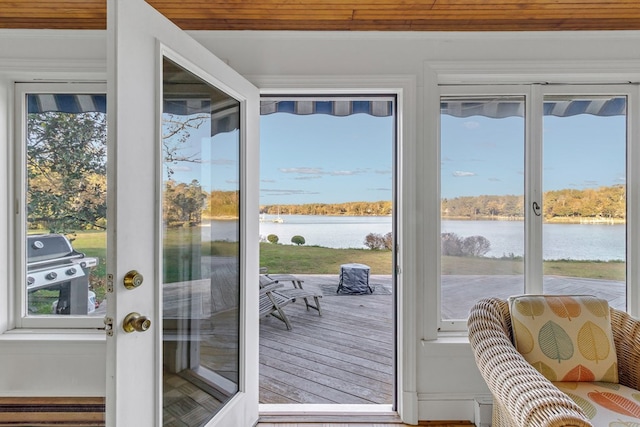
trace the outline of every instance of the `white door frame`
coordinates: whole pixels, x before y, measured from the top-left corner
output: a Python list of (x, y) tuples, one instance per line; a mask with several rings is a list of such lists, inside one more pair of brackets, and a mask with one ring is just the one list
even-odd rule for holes
[[(417, 308), (416, 304), (421, 265), (418, 251), (420, 234), (403, 224), (412, 224), (412, 220), (421, 209), (418, 199), (414, 193), (418, 179), (418, 146), (415, 132), (417, 112), (415, 76), (411, 75), (370, 76), (246, 76), (250, 81), (260, 88), (261, 95), (393, 95), (397, 96), (396, 187), (396, 214), (398, 241), (396, 275), (397, 292), (396, 321), (397, 332), (396, 339), (397, 358), (396, 386), (397, 412), (405, 423), (418, 424), (417, 369)], [(325, 414), (338, 412), (367, 413), (382, 413), (391, 411), (391, 405), (336, 405), (292, 405), (260, 405), (260, 413), (289, 414), (316, 412)]]

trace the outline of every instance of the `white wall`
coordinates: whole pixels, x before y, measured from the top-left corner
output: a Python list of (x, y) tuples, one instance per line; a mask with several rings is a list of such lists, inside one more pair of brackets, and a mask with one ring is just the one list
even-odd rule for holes
[[(409, 380), (407, 392), (417, 397), (418, 419), (473, 419), (473, 397), (486, 395), (487, 390), (477, 371), (469, 346), (464, 336), (440, 336), (437, 331), (438, 326), (435, 251), (439, 246), (439, 235), (434, 224), (439, 211), (437, 164), (438, 83), (523, 81), (568, 82), (640, 82), (640, 32), (475, 34), (471, 33), (395, 33), (197, 32), (192, 35), (235, 69), (257, 83), (271, 76), (314, 77), (330, 84), (331, 76), (372, 78), (388, 76), (406, 76), (416, 80), (416, 111), (405, 142), (413, 145), (418, 164), (411, 187), (405, 189), (405, 200), (411, 200), (411, 211), (405, 214), (406, 240), (416, 235), (415, 252), (409, 259), (419, 260), (404, 267), (411, 270), (411, 283), (402, 284), (416, 294), (415, 305), (403, 308), (416, 313), (413, 325), (415, 336), (405, 347), (416, 362), (417, 374), (413, 386)], [(60, 378), (73, 378), (62, 387), (67, 395), (104, 395), (104, 343), (94, 335), (75, 338), (71, 344), (59, 343), (56, 338), (6, 333), (0, 336), (0, 395), (40, 395), (61, 394)], [(105, 38), (101, 32), (84, 32), (78, 39), (67, 32), (31, 32), (0, 30), (0, 141), (3, 148), (11, 142), (10, 122), (5, 119), (11, 107), (11, 81), (39, 78), (51, 73), (57, 78), (104, 78)], [(7, 185), (0, 187), (0, 243), (0, 256), (7, 260), (11, 249), (8, 242)], [(8, 294), (11, 282), (9, 265), (0, 265), (0, 295)], [(0, 151), (0, 170), (5, 171), (6, 151)], [(10, 329), (8, 318), (0, 318), (0, 330)], [(6, 313), (6, 305), (0, 297), (0, 312)], [(6, 176), (2, 171), (0, 179), (6, 183)]]

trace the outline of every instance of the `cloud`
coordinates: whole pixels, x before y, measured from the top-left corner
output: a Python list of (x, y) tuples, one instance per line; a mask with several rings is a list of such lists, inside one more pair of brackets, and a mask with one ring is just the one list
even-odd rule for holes
[(192, 168), (188, 166), (184, 165), (186, 166), (171, 166), (170, 169), (175, 172), (188, 172), (192, 171)]
[(502, 180), (498, 178), (488, 178), (489, 181), (496, 182), (501, 182)]
[(375, 174), (384, 175), (390, 175), (392, 172), (392, 170), (390, 169), (386, 170), (375, 170), (374, 172)]
[(277, 180), (269, 179), (261, 179), (260, 182), (265, 183), (275, 183), (276, 181)]
[(323, 177), (321, 176), (299, 176), (301, 177), (296, 177), (293, 179), (298, 180), (309, 180), (320, 179)]
[(307, 195), (315, 195), (320, 194), (319, 192), (303, 190), (293, 189), (274, 189), (264, 188), (260, 190), (262, 194), (273, 196)]
[(389, 192), (393, 190), (390, 188), (369, 188), (366, 190), (373, 191), (385, 191)]
[(598, 186), (599, 184), (599, 182), (595, 180), (585, 180), (584, 183), (585, 185), (590, 186)]
[(346, 170), (326, 171), (322, 168), (298, 167), (291, 168), (279, 168), (280, 172), (285, 173), (291, 174), (308, 175), (313, 175), (317, 176), (321, 175), (336, 176), (350, 176), (362, 173), (365, 171), (363, 170)]
[(212, 159), (210, 163), (214, 165), (236, 165), (237, 163), (237, 161), (232, 159), (218, 158), (220, 159)]
[(299, 168), (296, 167), (292, 168), (279, 168), (280, 172), (284, 173), (305, 174), (314, 174), (312, 175), (326, 174), (326, 172), (324, 172), (322, 168), (311, 168), (301, 167)]
[(476, 176), (476, 173), (472, 172), (464, 171), (456, 171), (451, 174), (455, 177), (465, 177)]
[(471, 130), (476, 129), (480, 127), (480, 123), (476, 121), (466, 121), (468, 122), (464, 122), (463, 126), (467, 129)]

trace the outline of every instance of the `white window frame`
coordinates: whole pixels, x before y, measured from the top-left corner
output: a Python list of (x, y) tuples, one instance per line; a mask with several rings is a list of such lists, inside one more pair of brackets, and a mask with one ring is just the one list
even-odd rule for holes
[(69, 94), (106, 94), (106, 83), (39, 83), (15, 83), (14, 110), (14, 122), (15, 136), (11, 158), (14, 159), (13, 188), (13, 199), (15, 205), (13, 219), (14, 276), (14, 286), (9, 287), (9, 300), (13, 302), (12, 311), (16, 329), (32, 328), (37, 329), (104, 329), (104, 316), (76, 316), (72, 315), (32, 316), (27, 316), (27, 293), (26, 286), (19, 285), (26, 283), (26, 170), (26, 127), (27, 111), (26, 98), (27, 94), (54, 94), (58, 93)]
[[(543, 131), (543, 112), (541, 108), (545, 95), (588, 96), (625, 96), (627, 100), (626, 182), (627, 190), (626, 258), (627, 312), (636, 316), (640, 307), (637, 259), (640, 255), (640, 246), (634, 238), (640, 219), (640, 209), (638, 201), (640, 170), (632, 165), (640, 165), (640, 150), (636, 148), (640, 142), (640, 138), (637, 131), (640, 119), (638, 86), (630, 84), (568, 84), (556, 85), (527, 83), (520, 85), (439, 85), (438, 98), (449, 96), (525, 96), (525, 112), (524, 166), (525, 222), (524, 293), (543, 294), (542, 228), (544, 223), (542, 217), (530, 214), (530, 205), (535, 201), (542, 205)], [(466, 331), (466, 320), (442, 319), (441, 278), (441, 254), (439, 249), (436, 256), (437, 270), (438, 331), (443, 332), (455, 332)], [(438, 160), (440, 157), (440, 129), (438, 125), (437, 140)], [(440, 211), (437, 217), (438, 236), (441, 229)], [(438, 177), (441, 177), (440, 161), (438, 161)], [(441, 199), (439, 179), (437, 197)], [(440, 123), (440, 113), (438, 109), (438, 123)]]

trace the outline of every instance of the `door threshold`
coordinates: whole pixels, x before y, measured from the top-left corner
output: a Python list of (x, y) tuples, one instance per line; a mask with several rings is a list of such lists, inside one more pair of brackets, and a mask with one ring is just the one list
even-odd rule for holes
[(259, 421), (272, 423), (283, 422), (307, 422), (328, 423), (343, 422), (356, 423), (362, 422), (389, 423), (403, 423), (397, 412), (393, 410), (392, 405), (381, 405), (373, 404), (369, 405), (347, 404), (259, 404)]

